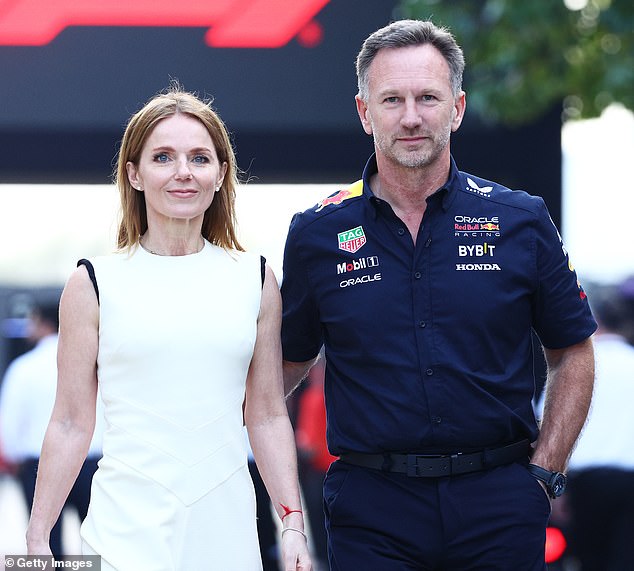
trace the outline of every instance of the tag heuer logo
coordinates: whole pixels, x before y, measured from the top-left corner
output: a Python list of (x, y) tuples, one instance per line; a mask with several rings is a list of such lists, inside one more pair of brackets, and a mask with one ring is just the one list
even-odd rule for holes
[(357, 252), (366, 242), (366, 238), (362, 226), (358, 226), (358, 227), (342, 232), (338, 234), (338, 248), (351, 253)]

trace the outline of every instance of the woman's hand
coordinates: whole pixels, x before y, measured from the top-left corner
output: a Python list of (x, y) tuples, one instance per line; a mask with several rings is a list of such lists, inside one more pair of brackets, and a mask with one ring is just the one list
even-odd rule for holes
[(312, 564), (308, 550), (307, 539), (303, 532), (291, 528), (287, 528), (287, 532), (283, 530), (281, 541), (282, 562), (284, 571), (312, 571)]
[(48, 540), (34, 540), (29, 538), (27, 533), (27, 555), (32, 556), (52, 556), (52, 554)]

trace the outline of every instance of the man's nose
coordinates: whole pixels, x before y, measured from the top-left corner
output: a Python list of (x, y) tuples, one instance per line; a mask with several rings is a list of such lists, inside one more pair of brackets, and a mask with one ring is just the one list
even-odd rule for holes
[(421, 124), (421, 116), (418, 107), (416, 103), (413, 99), (407, 99), (405, 102), (403, 114), (401, 121), (402, 125), (408, 128), (415, 128)]

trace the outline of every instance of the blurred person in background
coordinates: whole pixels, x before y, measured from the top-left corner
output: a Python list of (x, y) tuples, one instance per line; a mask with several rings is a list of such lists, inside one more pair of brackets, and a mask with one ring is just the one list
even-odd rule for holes
[(568, 532), (572, 554), (577, 557), (583, 571), (631, 571), (634, 567), (634, 415), (632, 408), (634, 401), (634, 347), (628, 343), (622, 333), (634, 325), (625, 308), (626, 302), (618, 286), (596, 285), (589, 289), (592, 309), (599, 326), (594, 338), (596, 365), (596, 378), (593, 399), (587, 422), (569, 461), (569, 490), (566, 496), (570, 518)]
[(235, 207), (238, 168), (226, 126), (209, 104), (176, 84), (153, 98), (129, 119), (120, 148), (116, 176), (122, 210), (117, 253), (81, 261), (64, 288), (60, 306), (59, 389), (44, 443), (27, 537), (28, 554), (48, 554), (49, 533), (85, 455), (94, 424), (94, 400), (98, 389), (103, 398), (106, 423), (102, 458), (94, 478), (89, 511), (81, 529), (83, 554), (101, 556), (101, 571), (185, 570), (260, 571), (262, 567), (257, 535), (255, 496), (248, 468), (244, 423), (262, 477), (283, 525), (281, 548), (284, 571), (311, 570), (297, 478), (294, 436), (284, 402), (280, 339), (281, 303), (277, 280), (261, 255), (245, 252), (236, 238)]
[(620, 283), (618, 287), (618, 293), (623, 302), (624, 318), (620, 332), (630, 344), (634, 346), (634, 275), (627, 278)]
[[(34, 305), (29, 320), (29, 338), (35, 345), (32, 349), (16, 358), (9, 366), (4, 377), (0, 394), (0, 440), (2, 452), (7, 461), (16, 466), (16, 473), (30, 513), (32, 507), (41, 448), (54, 404), (57, 386), (57, 357), (59, 314), (59, 304), (56, 300), (49, 302), (39, 302)], [(90, 499), (91, 481), (101, 454), (101, 439), (103, 427), (101, 416), (97, 414), (96, 429), (90, 444), (86, 458), (64, 505), (64, 509), (70, 507), (75, 509), (81, 522), (86, 516)], [(50, 538), (51, 551), (57, 560), (67, 553), (62, 544), (62, 518), (60, 517), (52, 528)]]
[[(462, 86), (464, 55), (450, 32), (427, 21), (396, 21), (368, 36), (357, 58), (358, 92), (355, 103), (364, 131), (374, 138), (375, 153), (368, 161), (361, 180), (293, 218), (286, 243), (282, 292), (284, 310), (282, 331), (286, 389), (291, 390), (306, 375), (324, 345), (326, 364), (325, 387), (329, 451), (340, 458), (330, 466), (324, 488), (330, 566), (333, 571), (418, 569), (535, 571), (545, 569), (545, 535), (552, 500), (564, 491), (567, 459), (586, 417), (593, 386), (593, 354), (591, 336), (596, 326), (571, 262), (542, 199), (458, 170), (450, 152), (450, 135), (460, 127), (467, 105)], [(532, 333), (539, 335), (549, 369), (544, 420), (538, 428), (532, 406), (535, 387)]]

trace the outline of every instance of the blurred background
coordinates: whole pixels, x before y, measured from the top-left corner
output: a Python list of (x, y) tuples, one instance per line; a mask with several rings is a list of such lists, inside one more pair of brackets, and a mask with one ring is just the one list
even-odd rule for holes
[[(373, 144), (359, 126), (354, 103), (356, 88), (354, 59), (366, 35), (397, 17), (428, 18), (451, 28), (465, 51), (467, 63), (464, 86), (468, 102), (465, 122), (452, 139), (452, 151), (461, 169), (544, 197), (582, 281), (618, 285), (634, 274), (634, 178), (626, 171), (634, 156), (634, 4), (629, 0), (401, 0), (182, 0), (178, 4), (162, 0), (117, 2), (58, 0), (15, 0), (0, 6), (0, 378), (10, 362), (28, 348), (26, 333), (29, 309), (35, 300), (57, 296), (77, 259), (113, 250), (118, 198), (110, 178), (122, 132), (129, 115), (175, 78), (187, 89), (211, 98), (232, 133), (244, 182), (237, 195), (241, 237), (248, 247), (263, 252), (281, 279), (282, 249), (290, 217), (360, 176)], [(11, 499), (0, 490), (0, 522), (10, 520)]]

